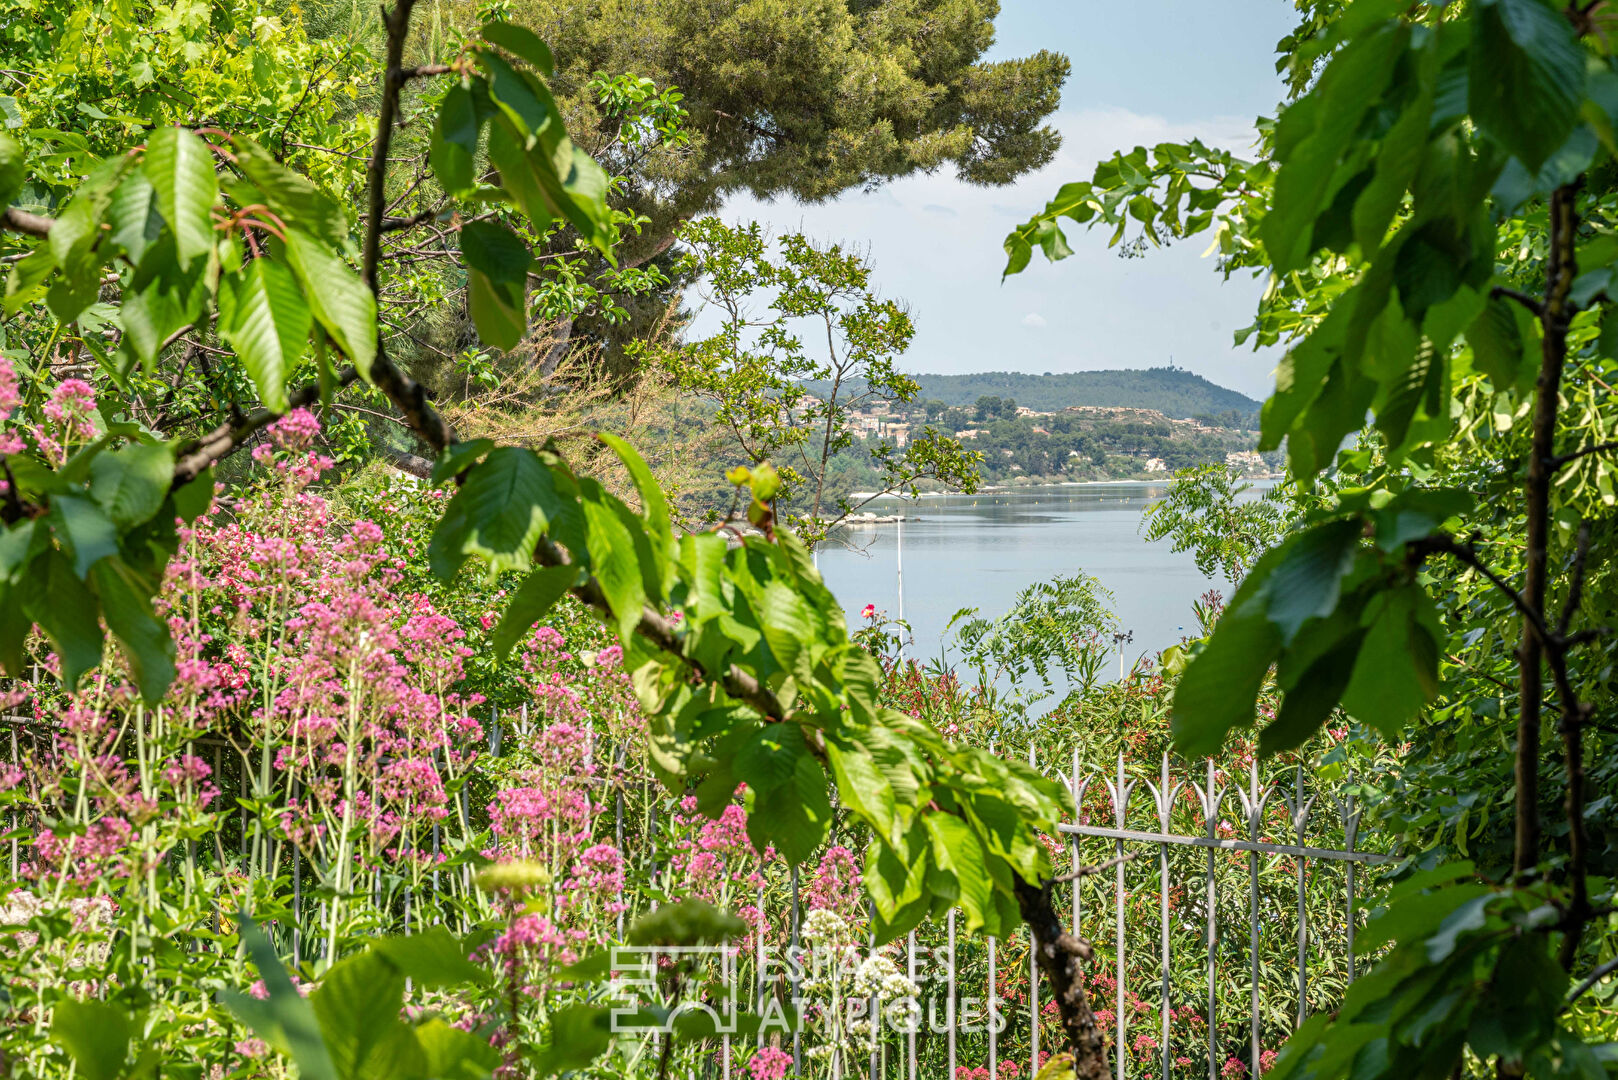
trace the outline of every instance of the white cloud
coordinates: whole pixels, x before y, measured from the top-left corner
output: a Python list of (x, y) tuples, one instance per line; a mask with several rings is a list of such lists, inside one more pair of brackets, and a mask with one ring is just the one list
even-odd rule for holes
[(1043, 328), (1047, 326), (1047, 321), (1043, 316), (1036, 312), (1031, 312), (1023, 316), (1021, 323), (1025, 326), (1035, 328)]

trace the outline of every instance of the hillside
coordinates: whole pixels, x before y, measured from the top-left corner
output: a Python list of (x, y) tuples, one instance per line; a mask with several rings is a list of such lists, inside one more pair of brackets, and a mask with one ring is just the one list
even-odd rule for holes
[(1105, 370), (1043, 375), (1013, 372), (990, 372), (962, 375), (916, 374), (921, 390), (917, 400), (935, 399), (951, 406), (971, 407), (983, 396), (1014, 398), (1017, 404), (1043, 413), (1080, 405), (1156, 409), (1168, 417), (1180, 419), (1238, 413), (1249, 427), (1261, 404), (1238, 392), (1222, 387), (1184, 369), (1164, 367), (1139, 370)]

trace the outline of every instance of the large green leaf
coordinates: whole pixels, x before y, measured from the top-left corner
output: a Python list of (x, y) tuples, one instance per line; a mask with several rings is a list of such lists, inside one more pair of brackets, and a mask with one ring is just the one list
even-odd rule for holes
[(923, 819), (933, 839), (933, 857), (939, 871), (953, 875), (958, 889), (958, 901), (962, 910), (967, 916), (967, 927), (970, 932), (984, 925), (989, 916), (991, 883), (985, 868), (985, 850), (969, 823), (954, 814), (929, 813)]
[(607, 599), (621, 640), (627, 641), (640, 621), (646, 601), (646, 590), (636, 538), (631, 529), (633, 515), (619, 513), (620, 502), (607, 493), (594, 479), (584, 478), (581, 482), (582, 503), (587, 530), (586, 541), (594, 573)]
[(312, 313), (291, 272), (282, 264), (264, 257), (251, 260), (240, 272), (228, 275), (220, 283), (218, 333), (235, 351), (255, 385), (264, 407), (281, 414), (288, 410), (286, 384), (307, 343), (312, 321)]
[(491, 981), (489, 971), (468, 959), (468, 949), (441, 924), (408, 936), (385, 937), (374, 942), (371, 949), (386, 959), (402, 974), (425, 988), (439, 988), (467, 984), (482, 985)]
[(575, 1003), (556, 1010), (550, 1017), (550, 1044), (540, 1049), (533, 1057), (533, 1076), (545, 1076), (584, 1069), (609, 1049), (613, 1039), (612, 1009)]
[(509, 229), (492, 221), (471, 221), (461, 227), (460, 242), (468, 273), (469, 308), (479, 334), (485, 342), (505, 352), (520, 344), (526, 328), (525, 296), (527, 276), (533, 260), (527, 245)]
[(1392, 739), (1436, 695), (1438, 687), (1437, 666), (1442, 637), (1433, 603), (1421, 586), (1411, 585), (1379, 595), (1366, 609), (1367, 634), (1352, 675), (1341, 696), (1343, 707), (1353, 716), (1368, 723)]
[(820, 766), (810, 754), (797, 756), (790, 779), (769, 792), (757, 793), (746, 825), (756, 850), (762, 851), (771, 844), (792, 864), (799, 864), (811, 857), (824, 840), (833, 813), (828, 799), (826, 777)]
[(1473, 121), (1534, 174), (1563, 143), (1573, 130), (1584, 95), (1586, 55), (1561, 8), (1540, 0), (1480, 0), (1473, 6), (1468, 105)]
[(100, 559), (117, 553), (119, 546), (118, 529), (92, 500), (76, 495), (58, 495), (52, 499), (49, 517), (53, 531), (66, 552), (72, 556), (74, 572), (82, 579), (87, 577), (90, 569)]
[(225, 991), (220, 994), (221, 1001), (270, 1046), (291, 1057), (298, 1067), (301, 1080), (339, 1080), (311, 1004), (296, 990), (269, 940), (245, 914), (238, 914), (242, 938), (269, 995), (265, 1000), (244, 993)]
[(1306, 620), (1330, 614), (1337, 605), (1343, 579), (1353, 567), (1363, 526), (1358, 519), (1345, 519), (1316, 526), (1289, 539), (1281, 549), (1282, 553), (1266, 585), (1268, 617), (1280, 632), (1282, 644), (1290, 644)]
[(613, 433), (602, 431), (598, 436), (622, 461), (628, 471), (640, 497), (647, 530), (654, 547), (664, 559), (669, 559), (673, 533), (668, 504), (661, 485), (656, 479), (644, 459), (627, 440)]
[(535, 34), (525, 27), (506, 22), (488, 22), (481, 28), (483, 38), (526, 61), (547, 76), (554, 73), (554, 60), (548, 46)]
[(448, 193), (461, 198), (471, 192), (476, 183), (474, 168), (482, 126), (470, 89), (461, 83), (456, 83), (447, 91), (439, 109), (429, 149), (429, 161), (437, 177)]
[(321, 241), (294, 228), (288, 228), (285, 248), (290, 266), (297, 278), (314, 317), (367, 381), (377, 349), (376, 301), (369, 288), (337, 253)]
[(211, 250), (216, 237), (210, 212), (218, 199), (218, 187), (212, 152), (204, 140), (189, 131), (166, 125), (151, 132), (143, 161), (143, 171), (154, 189), (159, 209), (175, 237), (179, 261), (183, 266)]
[(99, 665), (102, 657), (103, 639), (99, 619), (99, 604), (96, 597), (75, 572), (67, 557), (52, 547), (35, 557), (18, 579), (17, 590), (24, 613), (41, 628), (61, 662), (63, 683), (71, 690), (83, 674)]
[(247, 136), (239, 135), (232, 138), (236, 166), (243, 173), (273, 214), (282, 220), (338, 249), (344, 248), (351, 243), (349, 224), (340, 206), (306, 178), (282, 165), (264, 148)]
[(174, 462), (173, 450), (163, 443), (136, 443), (119, 450), (100, 453), (90, 464), (91, 483), (90, 493), (115, 524), (125, 529), (149, 520), (163, 504), (172, 481)]
[(375, 951), (367, 951), (340, 961), (326, 973), (319, 987), (309, 999), (336, 1072), (344, 1080), (394, 1080), (425, 1075), (426, 1055), (410, 1028), (399, 1019), (407, 980), (392, 963)]
[(108, 627), (122, 645), (129, 662), (136, 686), (147, 703), (158, 703), (174, 679), (176, 649), (166, 623), (156, 616), (150, 601), (158, 586), (134, 570), (120, 557), (115, 556), (97, 561), (91, 572), (91, 581), (100, 600), (102, 611)]
[(117, 1080), (124, 1070), (132, 1032), (129, 1017), (120, 1009), (107, 1003), (93, 1000), (82, 1001), (63, 997), (52, 1008), (51, 1040), (64, 1047), (73, 1059), (76, 1075), (84, 1080)]
[(1227, 612), (1219, 619), (1205, 647), (1191, 660), (1175, 689), (1172, 704), (1171, 726), (1176, 750), (1189, 759), (1216, 753), (1230, 729), (1254, 723), (1256, 697), (1280, 646), (1280, 633), (1268, 616), (1265, 586), (1280, 556), (1280, 549), (1273, 549), (1261, 558), (1241, 584)]
[(576, 565), (537, 568), (526, 577), (504, 612), (492, 635), (492, 642), (499, 658), (505, 660), (514, 646), (578, 580), (580, 571)]
[(124, 331), (118, 351), (150, 372), (163, 345), (178, 331), (202, 318), (208, 294), (204, 263), (196, 262), (187, 267), (181, 265), (173, 235), (165, 230), (147, 249), (125, 293), (117, 316)]
[(429, 561), (435, 573), (446, 579), (453, 577), (468, 556), (476, 554), (488, 558), (493, 572), (530, 566), (533, 550), (547, 526), (546, 502), (555, 495), (546, 465), (529, 449), (509, 446), (496, 448), (468, 472), (464, 483), (448, 505), (429, 545)]
[(502, 1064), (502, 1055), (487, 1040), (454, 1027), (435, 1017), (415, 1028), (415, 1035), (425, 1055), (428, 1076), (435, 1080), (483, 1080)]

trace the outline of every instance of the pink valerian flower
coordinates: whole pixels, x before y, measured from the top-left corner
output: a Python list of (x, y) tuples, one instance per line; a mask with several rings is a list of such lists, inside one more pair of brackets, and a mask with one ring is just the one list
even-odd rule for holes
[(749, 1060), (746, 1066), (751, 1080), (782, 1080), (792, 1065), (793, 1060), (791, 1055), (782, 1050), (772, 1046), (766, 1046), (757, 1050)]
[(232, 1045), (236, 1053), (244, 1057), (257, 1059), (268, 1055), (270, 1048), (266, 1042), (255, 1037), (251, 1037), (236, 1042)]
[(320, 421), (307, 409), (301, 407), (293, 410), (268, 426), (266, 432), (271, 442), (280, 449), (291, 452), (302, 451), (312, 444), (321, 431)]
[(1228, 1080), (1234, 1080), (1247, 1074), (1247, 1066), (1237, 1057), (1231, 1054), (1221, 1068), (1220, 1075)]
[(12, 362), (4, 356), (0, 356), (0, 423), (7, 421), (22, 401), (18, 379)]
[(1272, 1069), (1279, 1055), (1277, 1051), (1273, 1050), (1265, 1050), (1261, 1052), (1259, 1062), (1260, 1073), (1266, 1073)]
[(86, 381), (71, 377), (59, 384), (52, 392), (43, 409), (45, 416), (68, 429), (76, 422), (84, 419), (96, 409), (96, 399), (94, 389)]
[(840, 845), (834, 845), (823, 856), (806, 895), (809, 909), (830, 909), (847, 919), (853, 917), (859, 906), (862, 879), (860, 870), (852, 851)]

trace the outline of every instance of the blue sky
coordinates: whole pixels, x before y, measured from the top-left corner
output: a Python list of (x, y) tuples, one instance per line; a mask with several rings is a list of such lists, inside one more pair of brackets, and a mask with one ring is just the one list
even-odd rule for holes
[(1096, 162), (1118, 150), (1196, 136), (1240, 151), (1251, 145), (1253, 118), (1273, 114), (1282, 86), (1274, 71), (1274, 43), (1292, 29), (1296, 12), (1287, 0), (1003, 0), (993, 55), (1007, 58), (1045, 47), (1066, 53), (1073, 66), (1055, 122), (1064, 135), (1064, 146), (1053, 165), (1008, 187), (985, 189), (959, 183), (948, 169), (818, 205), (736, 198), (723, 211), (728, 220), (760, 219), (776, 234), (793, 230), (867, 249), (883, 293), (908, 303), (919, 331), (903, 366), (917, 372), (958, 373), (987, 370), (1064, 371), (1176, 364), (1260, 399), (1267, 396), (1277, 355), (1232, 346), (1232, 332), (1248, 323), (1262, 283), (1245, 278), (1224, 283), (1196, 240), (1126, 261), (1106, 248), (1107, 234), (1067, 230), (1076, 255), (1053, 267), (1038, 258), (1022, 275), (1001, 284), (1001, 240), (1069, 180), (1089, 178)]

